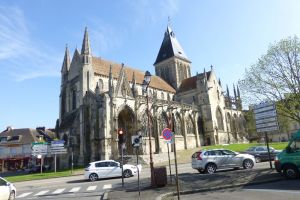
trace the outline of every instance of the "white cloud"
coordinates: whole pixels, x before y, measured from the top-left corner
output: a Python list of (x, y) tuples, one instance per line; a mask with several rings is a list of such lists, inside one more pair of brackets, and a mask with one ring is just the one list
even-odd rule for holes
[(23, 80), (35, 78), (43, 76), (59, 76), (59, 70), (56, 68), (59, 66), (61, 61), (57, 60), (58, 56), (57, 54), (56, 57), (54, 51), (50, 49), (46, 46), (38, 46), (39, 42), (37, 40), (33, 41), (31, 38), (30, 31), (27, 25), (25, 17), (21, 9), (17, 7), (13, 6), (0, 6), (0, 70), (4, 70), (14, 77), (16, 81), (23, 81)]

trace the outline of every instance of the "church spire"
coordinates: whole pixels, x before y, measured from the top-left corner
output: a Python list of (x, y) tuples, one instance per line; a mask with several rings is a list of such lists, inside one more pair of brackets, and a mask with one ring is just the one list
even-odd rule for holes
[(237, 95), (240, 100), (241, 98), (240, 97), (240, 93), (238, 85), (237, 86)]
[(83, 40), (81, 52), (82, 55), (91, 55), (91, 50), (89, 38), (88, 34), (87, 27), (85, 27), (84, 37)]
[(65, 73), (69, 71), (70, 67), (70, 58), (68, 46), (66, 43), (65, 53), (63, 62), (61, 70), (62, 73)]
[(236, 91), (234, 83), (233, 86), (235, 101), (237, 98), (237, 96)]

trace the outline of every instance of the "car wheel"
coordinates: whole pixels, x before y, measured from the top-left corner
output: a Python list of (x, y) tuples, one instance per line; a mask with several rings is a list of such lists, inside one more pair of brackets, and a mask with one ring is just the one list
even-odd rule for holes
[(215, 173), (215, 172), (217, 168), (217, 166), (215, 164), (211, 163), (210, 163), (206, 165), (205, 172), (209, 174), (211, 174)]
[(131, 171), (127, 169), (127, 171), (126, 169), (123, 173), (123, 176), (126, 178), (128, 178), (132, 176), (132, 172)]
[(14, 200), (15, 198), (15, 192), (13, 191), (11, 191), (9, 197), (9, 199), (7, 200)]
[(286, 177), (289, 179), (294, 179), (298, 177), (299, 176), (299, 172), (296, 167), (291, 165), (288, 165), (283, 168), (283, 173), (285, 176)]
[(246, 159), (245, 161), (244, 159), (243, 166), (244, 169), (249, 169), (253, 168), (254, 164), (252, 160), (248, 159)]
[(92, 181), (96, 181), (98, 179), (98, 175), (95, 173), (93, 173), (89, 175), (89, 180)]
[(256, 163), (257, 163), (261, 162), (261, 158), (257, 157), (255, 157), (255, 159)]

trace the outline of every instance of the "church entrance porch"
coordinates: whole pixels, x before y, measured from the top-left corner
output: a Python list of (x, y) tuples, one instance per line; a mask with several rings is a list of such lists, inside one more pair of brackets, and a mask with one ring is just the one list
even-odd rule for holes
[[(135, 119), (133, 111), (128, 107), (126, 107), (119, 113), (118, 118), (118, 129), (122, 129), (124, 132), (124, 142), (125, 144), (124, 149), (123, 151), (124, 155), (130, 155), (134, 154), (134, 150), (131, 143), (131, 136), (135, 134), (134, 131), (134, 123)], [(119, 143), (119, 154), (121, 154), (121, 146)]]

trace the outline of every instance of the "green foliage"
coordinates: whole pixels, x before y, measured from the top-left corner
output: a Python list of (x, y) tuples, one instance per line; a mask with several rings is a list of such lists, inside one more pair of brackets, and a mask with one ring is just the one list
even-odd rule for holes
[(252, 65), (248, 70), (247, 68), (244, 79), (240, 80), (239, 83), (240, 88), (244, 101), (249, 104), (259, 103), (267, 100), (276, 102), (279, 114), (293, 120), (300, 122), (300, 118), (299, 114), (300, 110), (300, 41), (298, 37), (294, 36), (282, 40), (270, 46), (266, 54), (261, 56), (258, 60), (256, 64)]

